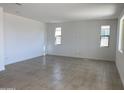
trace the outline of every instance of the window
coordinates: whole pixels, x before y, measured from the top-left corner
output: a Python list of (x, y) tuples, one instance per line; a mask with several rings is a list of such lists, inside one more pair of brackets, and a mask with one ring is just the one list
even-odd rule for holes
[(104, 25), (106, 26), (101, 26), (100, 40), (100, 47), (109, 47), (110, 35), (110, 26), (108, 25)]
[(61, 27), (57, 27), (55, 30), (55, 45), (61, 44)]
[(124, 16), (123, 16), (120, 21), (120, 25), (119, 36), (119, 44), (118, 48), (121, 53), (123, 53), (124, 51)]

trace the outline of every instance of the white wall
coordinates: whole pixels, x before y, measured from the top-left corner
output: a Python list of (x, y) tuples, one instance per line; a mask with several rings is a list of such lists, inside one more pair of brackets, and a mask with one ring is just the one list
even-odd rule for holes
[(3, 70), (4, 70), (4, 39), (3, 26), (3, 10), (0, 6), (0, 71)]
[(116, 63), (118, 70), (120, 74), (121, 79), (123, 83), (124, 86), (124, 52), (123, 54), (118, 51), (119, 37), (119, 30), (120, 20), (123, 15), (124, 17), (124, 9), (120, 15), (118, 22), (118, 26), (117, 37), (117, 43), (116, 56)]
[(40, 22), (36, 21), (26, 18), (10, 14), (6, 13), (4, 13), (4, 24), (5, 40), (5, 64), (9, 64), (17, 62), (31, 58), (43, 55), (44, 51), (43, 47), (44, 45), (44, 36), (45, 28), (45, 24)]
[[(74, 22), (58, 23), (48, 23), (47, 26), (47, 54), (58, 55), (66, 56), (77, 57), (86, 58), (99, 59), (106, 60), (115, 61), (116, 47), (116, 36), (117, 24), (117, 20), (94, 20), (90, 21), (91, 20), (87, 21), (78, 21)], [(101, 25), (110, 25), (111, 27), (110, 45), (110, 47), (108, 48), (100, 48), (100, 31)], [(56, 27), (58, 26), (62, 27), (62, 44), (57, 46), (54, 45), (55, 39), (54, 35), (55, 27)]]

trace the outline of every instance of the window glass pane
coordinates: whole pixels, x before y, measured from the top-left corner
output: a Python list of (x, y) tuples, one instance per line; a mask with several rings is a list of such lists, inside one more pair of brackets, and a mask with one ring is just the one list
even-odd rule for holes
[(105, 25), (100, 27), (103, 29), (110, 29), (110, 25)]
[(57, 32), (58, 30), (61, 31), (61, 27), (57, 27), (56, 30)]
[(124, 16), (123, 16), (120, 21), (119, 36), (119, 42), (118, 49), (122, 54), (124, 51)]
[(57, 30), (56, 32), (55, 30), (55, 36), (60, 36), (61, 34), (61, 30)]
[(110, 26), (101, 26), (101, 35), (110, 35)]
[(108, 46), (109, 42), (109, 37), (101, 37), (101, 41), (100, 45), (101, 47)]
[(62, 35), (61, 34), (61, 27), (57, 27), (55, 30), (55, 37), (58, 36)]
[(61, 27), (57, 27), (55, 30), (55, 45), (61, 44)]
[(124, 53), (124, 21), (123, 19), (122, 30), (122, 34), (121, 45), (122, 45), (121, 48)]
[(58, 45), (56, 44), (61, 44), (61, 37), (56, 37), (55, 44)]

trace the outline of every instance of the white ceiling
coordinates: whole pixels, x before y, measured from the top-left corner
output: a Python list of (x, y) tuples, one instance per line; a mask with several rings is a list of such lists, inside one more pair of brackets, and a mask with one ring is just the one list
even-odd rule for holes
[(27, 17), (36, 20), (44, 22), (60, 22), (69, 21), (82, 20), (99, 19), (113, 19), (117, 18), (120, 13), (124, 7), (124, 4), (107, 4), (99, 3), (95, 4), (91, 3), (87, 4), (81, 3), (49, 3), (22, 3), (22, 5), (18, 5), (14, 3), (0, 3), (0, 7), (1, 6), (3, 7), (5, 12), (7, 12), (18, 15), (25, 17)]

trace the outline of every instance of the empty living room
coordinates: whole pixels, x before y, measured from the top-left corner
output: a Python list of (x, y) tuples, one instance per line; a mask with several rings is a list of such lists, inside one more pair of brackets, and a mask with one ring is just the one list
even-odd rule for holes
[(123, 90), (124, 88), (124, 3), (0, 3), (0, 90)]

